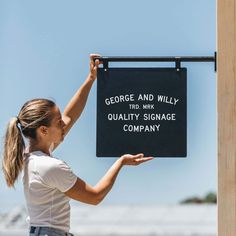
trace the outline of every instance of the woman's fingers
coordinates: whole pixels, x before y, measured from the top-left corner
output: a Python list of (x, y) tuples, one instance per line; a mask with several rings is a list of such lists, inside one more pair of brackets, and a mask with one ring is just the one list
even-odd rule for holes
[(133, 155), (132, 158), (135, 159), (144, 157), (144, 154), (142, 153), (138, 153), (140, 154)]
[[(100, 54), (90, 54), (90, 62), (91, 60), (94, 64), (94, 58), (98, 57), (102, 57), (101, 56)], [(98, 62), (97, 66), (100, 64), (104, 63), (103, 62), (97, 59), (96, 58), (95, 65), (97, 60), (98, 61), (97, 64)]]
[(93, 60), (90, 61), (90, 70), (96, 70), (98, 68), (99, 64), (101, 64), (99, 60), (97, 59), (95, 60), (95, 64)]
[[(99, 54), (90, 54), (90, 61), (94, 61), (94, 58), (101, 57), (101, 55)], [(98, 59), (98, 61), (99, 61), (99, 60)]]
[(94, 61), (91, 60), (90, 63), (90, 70), (96, 70), (98, 67), (100, 63), (99, 60), (96, 60), (94, 64)]
[(143, 157), (141, 158), (135, 159), (136, 163), (139, 164), (146, 162), (155, 158), (151, 157)]
[(95, 57), (101, 57), (101, 55), (99, 54), (90, 54), (90, 58), (91, 60)]
[(142, 153), (141, 153), (134, 155), (126, 154), (121, 157), (124, 159), (124, 164), (127, 165), (138, 165), (144, 162), (145, 162), (149, 161), (153, 159), (153, 157), (144, 157), (144, 154)]
[(98, 67), (100, 63), (100, 62), (97, 58), (95, 61), (95, 67)]

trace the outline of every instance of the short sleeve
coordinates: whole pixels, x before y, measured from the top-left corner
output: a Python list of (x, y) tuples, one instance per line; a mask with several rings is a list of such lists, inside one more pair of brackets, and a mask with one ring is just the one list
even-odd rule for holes
[(50, 167), (44, 177), (44, 179), (45, 183), (51, 187), (54, 187), (58, 189), (59, 191), (64, 192), (68, 191), (75, 183), (77, 179), (77, 177), (73, 172), (71, 169), (65, 162), (57, 160), (59, 161), (55, 163), (54, 164), (54, 165)]

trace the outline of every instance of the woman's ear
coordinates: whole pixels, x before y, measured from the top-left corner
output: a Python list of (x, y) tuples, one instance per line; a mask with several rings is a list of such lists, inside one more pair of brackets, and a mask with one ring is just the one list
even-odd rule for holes
[(42, 136), (46, 136), (48, 133), (48, 128), (45, 126), (40, 126), (39, 129), (39, 131)]

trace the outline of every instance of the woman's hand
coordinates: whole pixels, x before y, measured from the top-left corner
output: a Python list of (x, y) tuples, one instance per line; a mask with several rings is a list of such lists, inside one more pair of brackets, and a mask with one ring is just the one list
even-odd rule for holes
[(100, 55), (98, 54), (90, 54), (90, 71), (89, 75), (91, 80), (92, 78), (93, 82), (96, 78), (97, 76), (97, 69), (100, 63), (101, 64), (103, 63), (101, 62), (97, 59), (96, 59), (94, 63), (94, 58), (96, 57), (100, 57)]
[(139, 154), (134, 155), (126, 154), (122, 156), (121, 157), (122, 165), (133, 165), (135, 166), (148, 161), (153, 159), (153, 157), (143, 157), (145, 156), (141, 153)]

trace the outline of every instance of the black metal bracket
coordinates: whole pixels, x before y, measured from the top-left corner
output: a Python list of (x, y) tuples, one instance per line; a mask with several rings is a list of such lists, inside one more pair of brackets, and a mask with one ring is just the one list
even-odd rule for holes
[(101, 62), (103, 62), (103, 67), (105, 71), (107, 71), (109, 67), (109, 62), (175, 62), (175, 66), (178, 72), (180, 70), (182, 61), (183, 62), (214, 62), (214, 67), (215, 73), (217, 70), (217, 54), (215, 51), (214, 56), (208, 56), (192, 57), (186, 56), (166, 57), (105, 57), (107, 56), (100, 57), (96, 57), (95, 56), (94, 61), (97, 59)]

